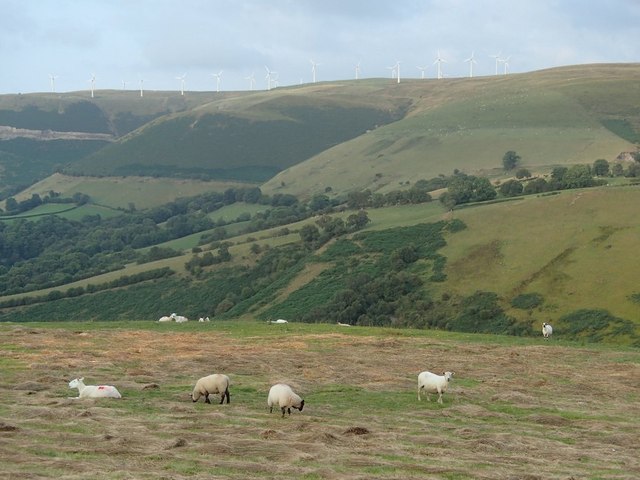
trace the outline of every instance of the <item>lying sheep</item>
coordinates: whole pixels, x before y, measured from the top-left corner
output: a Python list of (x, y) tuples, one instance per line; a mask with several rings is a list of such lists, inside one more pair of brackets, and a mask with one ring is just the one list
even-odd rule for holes
[(229, 388), (230, 380), (228, 376), (223, 374), (213, 374), (208, 376), (200, 378), (196, 383), (191, 396), (193, 402), (197, 402), (201, 396), (205, 396), (205, 403), (211, 403), (209, 399), (209, 394), (221, 394), (221, 399), (220, 404), (223, 404), (226, 396), (227, 404), (230, 404), (230, 399)]
[(173, 321), (173, 318), (169, 316), (163, 316), (157, 321), (160, 322), (169, 322)]
[(69, 388), (77, 388), (79, 392), (79, 397), (70, 397), (79, 399), (88, 398), (122, 398), (116, 387), (108, 385), (85, 385), (83, 381), (85, 377), (74, 379), (69, 382)]
[(184, 316), (178, 315), (174, 313), (173, 313), (169, 316), (177, 323), (183, 323), (188, 321), (188, 318)]
[(276, 384), (271, 387), (268, 396), (268, 405), (271, 413), (276, 405), (281, 408), (282, 414), (283, 418), (286, 410), (291, 415), (291, 407), (302, 411), (305, 403), (303, 399), (293, 391), (289, 385), (283, 384)]
[(543, 323), (542, 326), (542, 333), (544, 338), (550, 338), (553, 332), (552, 326), (551, 325), (547, 323)]
[(443, 375), (437, 375), (427, 371), (423, 371), (418, 376), (418, 400), (421, 400), (421, 391), (424, 390), (427, 394), (427, 398), (430, 402), (430, 393), (438, 393), (438, 403), (442, 404), (442, 394), (447, 391), (448, 384), (454, 374), (453, 372), (444, 372)]
[(287, 320), (283, 319), (278, 319), (274, 321), (270, 321), (267, 323), (276, 324), (287, 324), (288, 322)]

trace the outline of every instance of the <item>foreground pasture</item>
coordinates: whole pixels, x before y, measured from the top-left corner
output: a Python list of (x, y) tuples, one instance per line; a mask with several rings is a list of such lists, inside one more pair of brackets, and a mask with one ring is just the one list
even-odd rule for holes
[[(526, 339), (322, 325), (270, 325), (241, 321), (205, 324), (110, 323), (0, 324), (0, 469), (3, 478), (197, 479), (226, 478), (369, 479), (373, 478), (494, 479), (640, 479), (640, 460), (636, 452), (640, 439), (640, 355), (638, 351), (566, 344), (560, 339)], [(189, 395), (197, 378), (218, 371), (231, 376), (231, 404), (192, 403)], [(417, 400), (417, 374), (424, 369), (456, 372), (443, 404)], [(304, 410), (281, 419), (279, 413), (269, 414), (266, 404), (268, 388), (276, 382), (289, 383), (305, 400)], [(83, 375), (87, 384), (111, 383), (123, 394), (122, 400), (72, 400), (68, 380)]]

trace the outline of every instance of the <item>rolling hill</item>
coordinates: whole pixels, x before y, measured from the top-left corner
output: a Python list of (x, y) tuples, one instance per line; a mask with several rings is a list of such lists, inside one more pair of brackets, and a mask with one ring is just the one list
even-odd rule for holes
[[(149, 92), (141, 99), (136, 92), (100, 91), (94, 100), (85, 92), (61, 95), (45, 94), (0, 96), (0, 124), (18, 128), (97, 132), (113, 135), (113, 142), (84, 141), (90, 146), (58, 156), (39, 172), (38, 180), (55, 170), (77, 175), (117, 176), (134, 175), (261, 182), (266, 193), (282, 192), (303, 196), (328, 191), (338, 194), (366, 188), (383, 192), (410, 181), (450, 173), (454, 170), (502, 177), (501, 158), (506, 151), (515, 150), (522, 158), (523, 166), (534, 172), (548, 172), (553, 165), (591, 164), (599, 157), (613, 162), (621, 153), (634, 151), (640, 140), (640, 112), (638, 108), (640, 64), (604, 64), (563, 67), (523, 74), (453, 79), (408, 79), (399, 84), (383, 79), (319, 83), (256, 92), (195, 93)], [(33, 160), (44, 142), (29, 140), (26, 146), (8, 148), (8, 141), (0, 142), (0, 159), (7, 177), (13, 166)], [(28, 179), (20, 177), (21, 186)]]

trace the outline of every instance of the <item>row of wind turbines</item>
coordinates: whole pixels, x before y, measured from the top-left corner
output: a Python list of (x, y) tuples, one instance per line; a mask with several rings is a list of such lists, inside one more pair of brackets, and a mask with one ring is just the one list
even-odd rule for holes
[[(512, 56), (502, 57), (499, 53), (488, 57), (495, 59), (495, 75), (499, 75), (500, 64), (503, 63), (503, 75), (509, 74), (509, 61)], [(278, 76), (277, 72), (270, 70), (268, 66), (265, 66), (266, 74), (265, 78), (267, 90), (278, 87)], [(445, 78), (442, 68), (442, 64), (447, 62), (438, 50), (436, 58), (432, 65), (436, 65), (436, 78), (441, 79)], [(400, 66), (401, 62), (397, 60), (394, 65), (387, 67), (391, 72), (391, 78), (400, 83), (401, 79)], [(474, 65), (478, 63), (475, 57), (475, 52), (472, 52), (471, 56), (463, 61), (469, 64), (469, 76), (471, 79), (474, 75)], [(312, 83), (316, 83), (319, 63), (310, 59), (312, 78)], [(223, 70), (210, 74), (216, 80), (216, 92), (220, 92)], [(184, 96), (187, 73), (175, 78), (180, 81), (180, 94)], [(250, 75), (243, 78), (249, 82), (249, 90), (253, 91), (256, 85), (255, 72)], [(92, 74), (89, 80), (91, 98), (94, 98), (96, 75)], [(56, 92), (55, 81), (59, 76), (53, 74), (49, 74), (50, 84), (52, 93)], [(359, 61), (355, 66), (355, 79), (360, 80), (361, 64)], [(418, 66), (416, 67), (421, 73), (420, 79), (425, 79), (425, 73), (429, 66)], [(139, 83), (140, 98), (144, 96), (144, 80), (140, 78)], [(126, 81), (122, 80), (122, 89), (126, 90)]]

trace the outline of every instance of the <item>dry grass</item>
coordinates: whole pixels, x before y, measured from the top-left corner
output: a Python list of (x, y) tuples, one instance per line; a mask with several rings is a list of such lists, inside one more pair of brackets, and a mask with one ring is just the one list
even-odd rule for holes
[[(519, 479), (639, 478), (640, 354), (636, 351), (599, 348), (588, 349), (540, 339), (528, 341), (385, 330), (315, 326), (248, 324), (242, 331), (232, 324), (151, 325), (139, 323), (124, 327), (90, 324), (52, 326), (0, 325), (0, 468), (5, 479), (69, 478), (144, 479), (287, 478), (366, 479), (376, 478)], [(230, 405), (192, 403), (187, 397), (197, 377), (214, 372), (228, 373), (232, 380)], [(453, 369), (456, 375), (443, 405), (417, 400), (415, 384), (418, 371)], [(306, 400), (304, 411), (283, 419), (265, 409), (268, 386), (277, 381), (289, 382)], [(77, 393), (66, 388), (69, 379), (84, 375), (87, 383), (112, 383), (123, 393), (123, 400), (68, 400)]]

